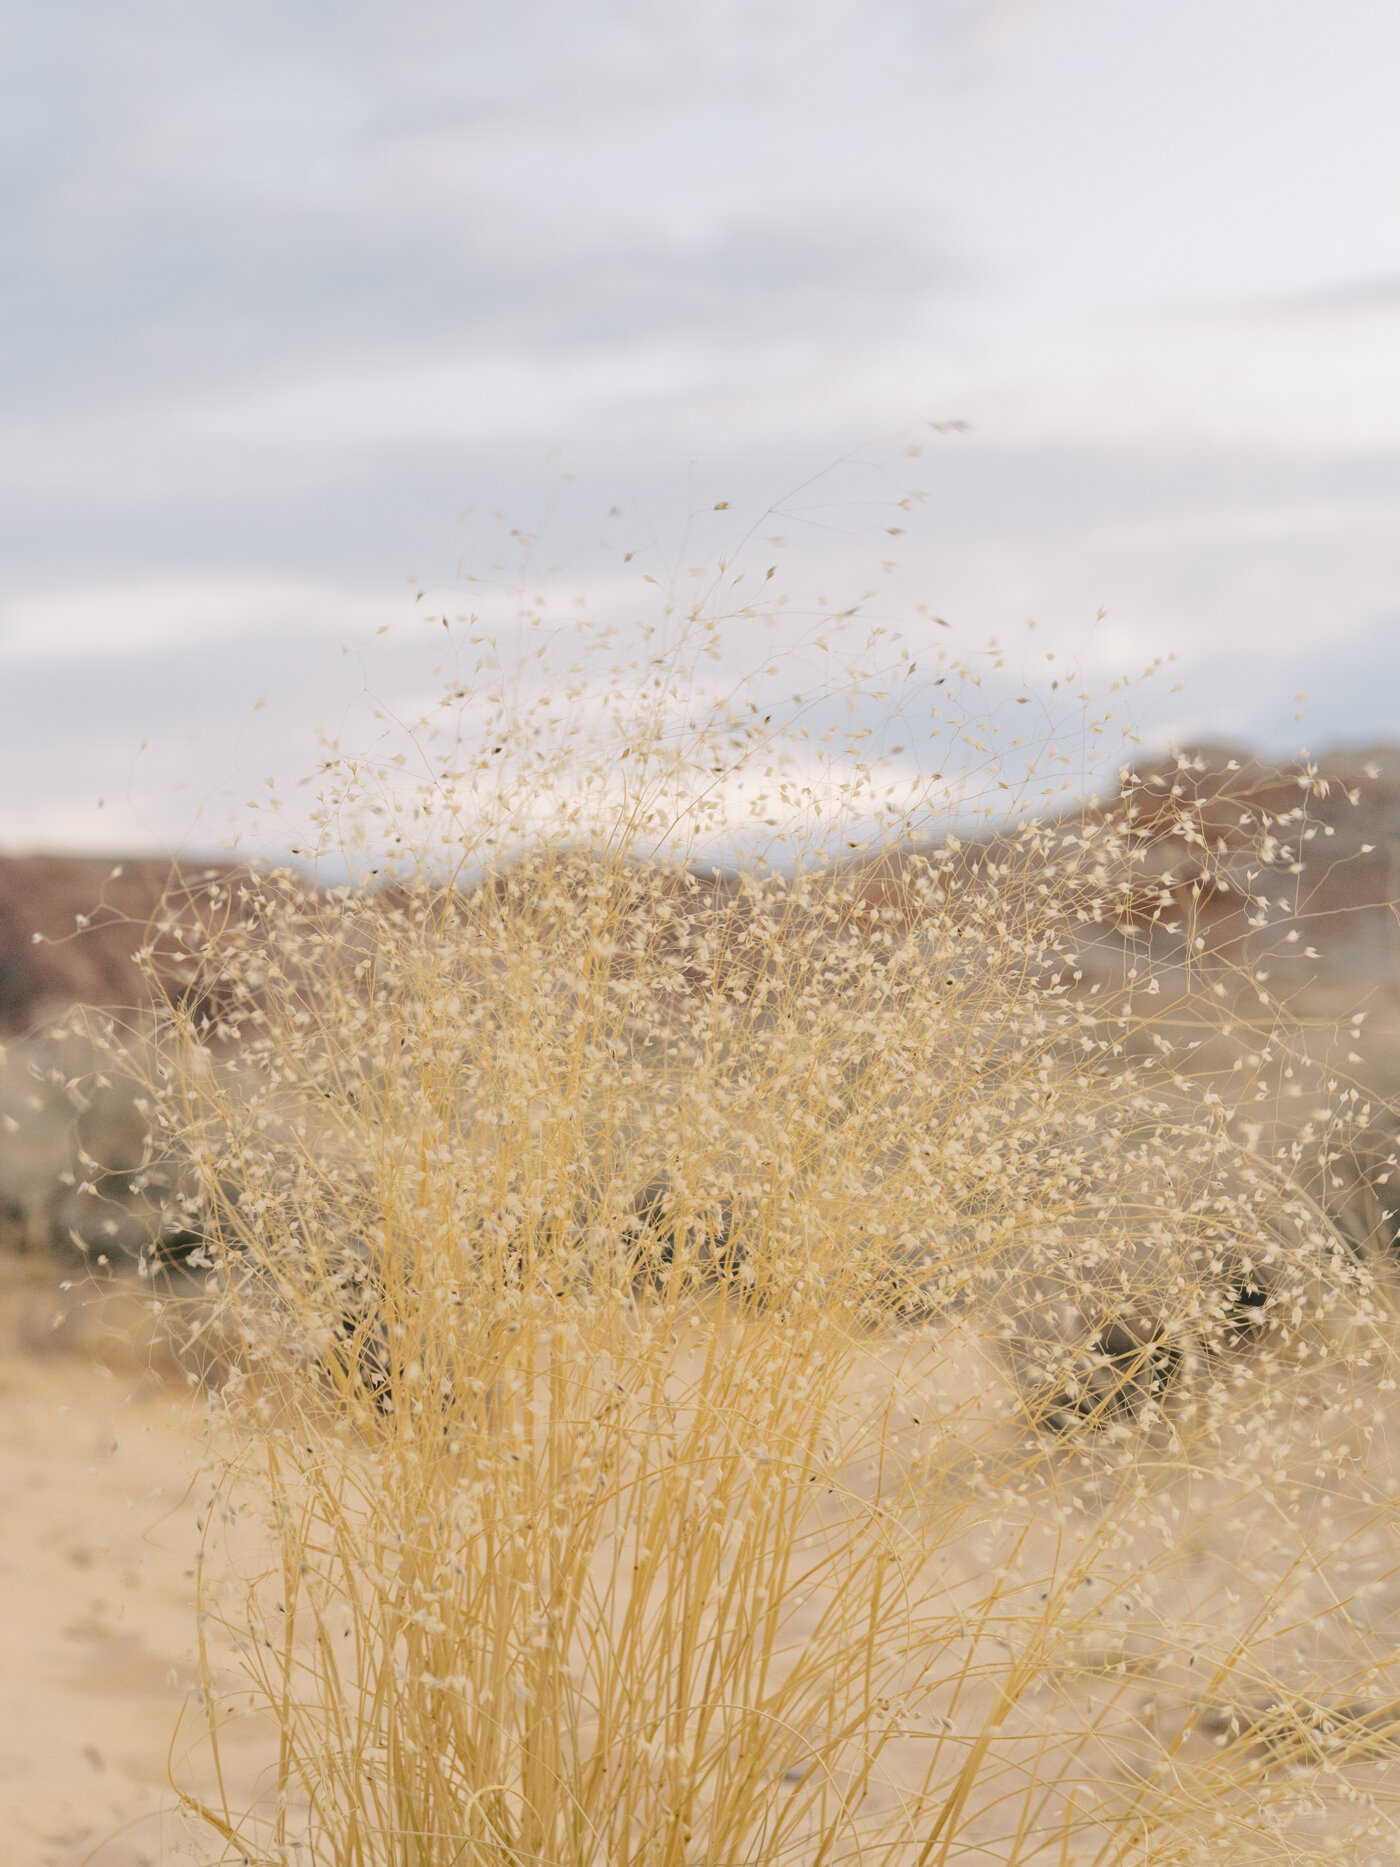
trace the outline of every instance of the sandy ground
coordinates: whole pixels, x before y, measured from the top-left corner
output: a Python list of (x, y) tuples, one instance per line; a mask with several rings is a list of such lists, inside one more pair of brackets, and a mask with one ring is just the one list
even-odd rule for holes
[[(197, 1793), (207, 1788), (208, 1762), (199, 1755), (200, 1711), (186, 1705), (192, 1688), (200, 1417), (198, 1403), (144, 1351), (135, 1301), (95, 1317), (48, 1284), (29, 1282), (0, 1287), (0, 1859), (6, 1867), (133, 1867), (209, 1856), (180, 1814), (171, 1776)], [(234, 1769), (253, 1782), (261, 1735), (249, 1729)]]
[[(182, 1815), (175, 1785), (213, 1800), (193, 1659), (203, 1444), (201, 1401), (145, 1344), (151, 1318), (129, 1292), (96, 1309), (42, 1281), (9, 1280), (0, 1296), (0, 1867), (165, 1867), (220, 1858), (220, 1846)], [(1086, 1580), (1083, 1605), (1064, 1616), (1065, 1649), (1016, 1712), (1027, 1732), (1057, 1747), (1075, 1732), (1129, 1721), (1153, 1757), (1171, 1747), (1180, 1767), (1201, 1770), (1223, 1738), (1207, 1724), (1181, 1748), (1171, 1736), (1185, 1718), (1237, 1694), (1165, 1662), (1139, 1678), (1134, 1640), (1161, 1648), (1164, 1623), (1217, 1647), (1250, 1623), (1252, 1594), (1307, 1538), (1317, 1499), (1304, 1487), (1296, 1493), (1297, 1524), (1278, 1526), (1260, 1503), (1202, 1488), (1162, 1494), (1179, 1526), (1181, 1564), (1162, 1579), (1142, 1624), (1099, 1606)], [(1355, 1439), (1359, 1413), (1377, 1435), (1361, 1465), (1345, 1463), (1349, 1482), (1328, 1484), (1328, 1562), (1283, 1592), (1296, 1606), (1270, 1669), (1305, 1692), (1370, 1671), (1359, 1713), (1394, 1704), (1400, 1636), (1400, 1512), (1362, 1508), (1358, 1488), (1400, 1492), (1400, 1438), (1392, 1444), (1375, 1392), (1327, 1409), (1337, 1419), (1322, 1437), (1306, 1436), (1312, 1460), (1327, 1436)], [(1031, 1589), (1061, 1558), (1029, 1547), (1013, 1562), (991, 1527), (952, 1548), (939, 1587), (974, 1617), (989, 1573), (1008, 1575)], [(254, 1804), (276, 1739), (258, 1718), (231, 1723), (222, 1744), (230, 1804)], [(1382, 1852), (1342, 1850), (1345, 1860), (1393, 1862), (1400, 1770), (1390, 1741), (1360, 1758), (1349, 1793), (1387, 1801)], [(890, 1747), (887, 1782), (873, 1786), (874, 1802), (899, 1799), (923, 1777), (928, 1743), (911, 1735)], [(1020, 1443), (990, 1419), (970, 1421), (985, 1449)], [(966, 1859), (1004, 1859), (1001, 1843), (979, 1852), (969, 1831)], [(1150, 1550), (1123, 1549), (1118, 1564), (1140, 1571)], [(214, 1652), (225, 1686), (234, 1678), (231, 1655)], [(970, 1380), (970, 1351), (958, 1358), (958, 1381)], [(1289, 1828), (1295, 1843), (1305, 1840), (1306, 1814)], [(1332, 1808), (1316, 1817), (1324, 1831), (1339, 1818)], [(973, 1386), (997, 1388), (990, 1366)], [(1082, 1528), (1095, 1535), (1092, 1504)]]

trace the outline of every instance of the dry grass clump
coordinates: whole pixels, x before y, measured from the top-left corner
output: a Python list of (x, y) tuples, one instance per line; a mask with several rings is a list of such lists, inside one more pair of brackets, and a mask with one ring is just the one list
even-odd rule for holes
[[(198, 1180), (208, 1291), (189, 1309), (185, 1353), (222, 1369), (221, 1416), (240, 1444), (212, 1501), (202, 1611), (240, 1641), (243, 1676), (204, 1662), (211, 1737), (252, 1698), (275, 1716), (281, 1746), (264, 1806), (197, 1808), (232, 1860), (396, 1867), (481, 1863), (1118, 1863), (1395, 1858), (1399, 1597), (1391, 1419), (1396, 1364), (1388, 1267), (1353, 1249), (1279, 1158), (1240, 1142), (1233, 1094), (1153, 1039), (1150, 955), (1127, 994), (1089, 996), (1077, 952), (1097, 867), (1132, 853), (1126, 832), (1018, 817), (973, 861), (922, 790), (895, 818), (879, 772), (837, 758), (822, 782), (841, 832), (798, 822), (787, 858), (719, 875), (687, 858), (712, 828), (713, 777), (754, 759), (754, 725), (673, 679), (670, 702), (620, 709), (574, 785), (578, 739), (536, 712), (513, 776), (498, 776), (504, 728), (431, 762), (412, 797), (358, 766), (324, 819), (420, 824), (419, 862), (317, 894), (285, 876), (206, 899), (197, 986), (167, 1022), (158, 1113)], [(250, 1507), (266, 1522), (270, 1566), (218, 1559), (218, 1525)], [(901, 838), (899, 857), (843, 866), (834, 848)], [(541, 796), (577, 813), (567, 837), (539, 814)]]

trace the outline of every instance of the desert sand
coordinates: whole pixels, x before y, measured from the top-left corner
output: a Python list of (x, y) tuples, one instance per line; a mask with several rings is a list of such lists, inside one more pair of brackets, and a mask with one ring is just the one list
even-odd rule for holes
[[(0, 1287), (0, 1764), (0, 1858), (6, 1867), (154, 1867), (155, 1863), (208, 1858), (211, 1849), (181, 1816), (171, 1774), (197, 1795), (209, 1787), (209, 1760), (200, 1754), (200, 1711), (192, 1699), (202, 1409), (181, 1380), (145, 1349), (135, 1297), (95, 1310), (47, 1279), (27, 1279)], [(252, 1788), (266, 1737), (249, 1725), (224, 1759)]]
[[(197, 1689), (195, 1592), (201, 1513), (211, 1492), (202, 1400), (150, 1342), (151, 1317), (133, 1279), (96, 1298), (60, 1288), (51, 1275), (18, 1277), (15, 1265), (0, 1293), (0, 1867), (163, 1867), (228, 1858), (216, 1837), (182, 1811), (179, 1793), (217, 1800)], [(1219, 1704), (1234, 1686), (1206, 1687), (1168, 1652), (1194, 1629), (1228, 1648), (1255, 1612), (1241, 1541), (1250, 1525), (1269, 1534), (1251, 1552), (1271, 1574), (1305, 1543), (1326, 1489), (1331, 1568), (1305, 1564), (1280, 1596), (1278, 1617), (1293, 1632), (1270, 1662), (1286, 1686), (1296, 1672), (1299, 1705), (1358, 1673), (1361, 1646), (1387, 1657), (1351, 1718), (1394, 1706), (1390, 1661), (1400, 1609), (1394, 1513), (1349, 1493), (1376, 1486), (1393, 1496), (1395, 1448), (1378, 1392), (1356, 1392), (1344, 1372), (1312, 1451), (1365, 1425), (1370, 1455), (1357, 1466), (1345, 1457), (1315, 1494), (1299, 1489), (1296, 1525), (1259, 1518), (1268, 1502), (1207, 1485), (1176, 1485), (1179, 1563), (1154, 1582), (1156, 1600), (1140, 1631), (1157, 1660), (1139, 1676), (1132, 1627), (1087, 1595), (1064, 1618), (1065, 1653), (1017, 1709), (1029, 1730), (1075, 1749), (1075, 1733), (1132, 1727), (1139, 1748), (1172, 1753), (1188, 1774), (1206, 1767), (1221, 1735)], [(230, 1806), (244, 1810), (261, 1801), (276, 1754), (276, 1732), (251, 1715), (223, 1724), (224, 1785)], [(950, 1552), (937, 1586), (974, 1617), (989, 1574), (1008, 1557), (991, 1528)], [(891, 1745), (874, 1800), (899, 1799), (923, 1778), (926, 1745), (909, 1734)], [(1348, 1785), (1371, 1809), (1394, 1792), (1389, 1744), (1359, 1749)], [(974, 1407), (963, 1421), (984, 1454), (1016, 1451), (1004, 1394), (994, 1416)], [(974, 1345), (965, 1343), (955, 1358), (956, 1379), (995, 1399), (1000, 1379), (989, 1361), (973, 1380)], [(226, 1646), (210, 1648), (227, 1714), (240, 1668)], [(1289, 1811), (1294, 1839), (1340, 1818), (1323, 1808)], [(262, 1543), (251, 1518), (237, 1536), (260, 1568)], [(980, 1850), (972, 1824), (967, 1859), (1003, 1859), (999, 1843)], [(1135, 1576), (1152, 1552), (1146, 1547), (1121, 1552)], [(1194, 1714), (1200, 1727), (1184, 1746), (1172, 1736)], [(1086, 1495), (1080, 1527), (1092, 1537), (1096, 1510)], [(1336, 1589), (1344, 1578), (1347, 1612), (1338, 1623)]]

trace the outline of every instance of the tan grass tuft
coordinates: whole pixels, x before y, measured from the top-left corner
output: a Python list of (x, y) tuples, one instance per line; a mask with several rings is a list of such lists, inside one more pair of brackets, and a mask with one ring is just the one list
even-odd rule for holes
[[(1239, 1110), (1282, 1063), (1289, 1035), (1276, 1012), (1243, 1073), (1192, 1060), (1200, 1038), (1156, 1018), (1152, 942), (1127, 915), (1115, 988), (1091, 991), (1082, 953), (1115, 889), (1137, 901), (1128, 815), (1040, 820), (1011, 801), (993, 835), (951, 834), (944, 787), (895, 805), (858, 747), (830, 758), (820, 816), (791, 789), (784, 858), (712, 870), (714, 779), (789, 756), (735, 701), (604, 684), (583, 762), (570, 729), (591, 702), (579, 676), (571, 704), (496, 722), (481, 743), (424, 744), (422, 785), (341, 769), (322, 824), (418, 822), (418, 861), (323, 892), (271, 875), (209, 905), (197, 978), (161, 1038), (160, 1119), (197, 1185), (207, 1290), (190, 1308), (185, 1354), (224, 1370), (220, 1417), (238, 1441), (213, 1505), (201, 1611), (240, 1640), (244, 1677), (204, 1669), (213, 1738), (249, 1687), (276, 1718), (282, 1746), (265, 1806), (201, 1810), (233, 1860), (405, 1867), (877, 1861), (890, 1867), (1394, 1858), (1397, 1568), (1393, 1315), (1386, 1264), (1349, 1243), (1287, 1154), (1241, 1138)], [(220, 1557), (221, 1512), (260, 1511), (273, 1557), (264, 1569)]]

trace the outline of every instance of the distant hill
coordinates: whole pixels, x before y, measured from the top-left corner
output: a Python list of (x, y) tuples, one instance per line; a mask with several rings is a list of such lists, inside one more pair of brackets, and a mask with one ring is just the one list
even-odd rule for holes
[(0, 1036), (19, 1036), (48, 1016), (78, 1003), (133, 1009), (150, 1003), (152, 986), (134, 958), (164, 893), (192, 876), (226, 871), (179, 867), (159, 858), (126, 860), (49, 855), (0, 858)]
[[(1359, 988), (1400, 999), (1400, 747), (1389, 745), (1340, 750), (1317, 759), (1313, 768), (1265, 761), (1243, 748), (1212, 745), (1139, 766), (1130, 800), (1135, 808), (1131, 900), (1111, 886), (1085, 937), (1091, 967), (1110, 966), (1121, 938), (1150, 941), (1156, 962), (1172, 964), (1172, 944), (1202, 938), (1206, 952), (1239, 965), (1275, 967), (1275, 994), (1290, 1000), (1303, 993), (1321, 1013)], [(136, 1008), (149, 1002), (152, 986), (132, 958), (162, 897), (197, 878), (235, 873), (231, 866), (175, 865), (166, 860), (35, 855), (0, 858), (0, 1036), (12, 1038), (75, 1003)], [(1275, 904), (1267, 932), (1250, 927), (1249, 894), (1270, 893)], [(1069, 820), (1116, 817), (1124, 800), (1110, 797), (1069, 812)], [(1268, 877), (1259, 874), (1258, 853), (1266, 835), (1277, 847)], [(999, 841), (969, 847), (968, 860)]]
[[(1086, 996), (1123, 989), (1145, 959), (1151, 972), (1154, 1015), (1188, 1043), (1197, 1067), (1229, 1072), (1252, 1027), (1284, 1011), (1295, 1052), (1310, 1059), (1269, 1118), (1281, 1142), (1308, 1116), (1312, 1084), (1344, 1077), (1378, 1099), (1346, 1180), (1330, 1170), (1318, 1193), (1353, 1237), (1400, 1239), (1400, 1197), (1390, 1197), (1389, 1155), (1400, 1147), (1400, 748), (1385, 746), (1335, 753), (1308, 767), (1264, 762), (1242, 749), (1214, 745), (1141, 766), (1120, 794), (1077, 805), (1053, 826), (1075, 853), (1068, 900), (1074, 991)], [(39, 855), (0, 859), (0, 1040), (0, 1146), (0, 1245), (138, 1257), (145, 1250), (177, 1252), (185, 1235), (150, 1189), (138, 1196), (130, 1172), (143, 1157), (146, 1129), (133, 1082), (100, 1082), (104, 1066), (78, 1035), (51, 1024), (76, 1003), (138, 1010), (157, 989), (136, 958), (164, 901), (173, 919), (156, 945), (167, 986), (190, 982), (209, 903), (199, 884), (245, 877), (237, 867)], [(969, 880), (991, 864), (1012, 918), (1034, 928), (1041, 878), (1014, 838), (993, 835), (962, 844), (955, 863)], [(901, 913), (920, 899), (906, 888), (910, 849), (863, 857), (850, 867), (866, 897)], [(106, 1165), (98, 1192), (90, 1185), (93, 1155)], [(710, 875), (711, 889), (723, 895), (735, 877)], [(79, 1076), (90, 1082), (76, 1103), (68, 1093)]]
[[(1129, 916), (1139, 935), (1150, 925), (1165, 934), (1168, 923), (1203, 940), (1205, 950), (1249, 967), (1265, 963), (1274, 969), (1272, 995), (1298, 1005), (1301, 994), (1319, 1014), (1342, 1008), (1330, 1000), (1364, 987), (1400, 999), (1400, 747), (1380, 746), (1334, 752), (1306, 765), (1266, 763), (1239, 749), (1209, 745), (1175, 759), (1143, 764), (1130, 794), (1137, 856), (1134, 866), (1149, 882)], [(1269, 927), (1259, 928), (1250, 898), (1269, 897)], [(1172, 905), (1153, 921), (1168, 894)]]
[[(1260, 968), (1271, 998), (1311, 1017), (1346, 1015), (1367, 999), (1400, 1007), (1400, 746), (1342, 750), (1306, 764), (1266, 762), (1243, 748), (1209, 745), (1139, 765), (1117, 793), (1073, 805), (1046, 825), (1064, 831), (1076, 853), (1059, 899), (1077, 906), (1083, 982), (1110, 985), (1147, 957), (1164, 992), (1174, 983), (1188, 993), (1233, 975), (1234, 985)], [(1010, 915), (1035, 923), (1039, 870), (1016, 834), (1001, 829), (961, 842), (952, 873), (966, 881), (993, 865)], [(910, 905), (904, 879), (926, 860), (947, 871), (947, 847), (936, 834), (927, 842), (858, 858), (848, 866), (867, 897), (900, 912)]]

